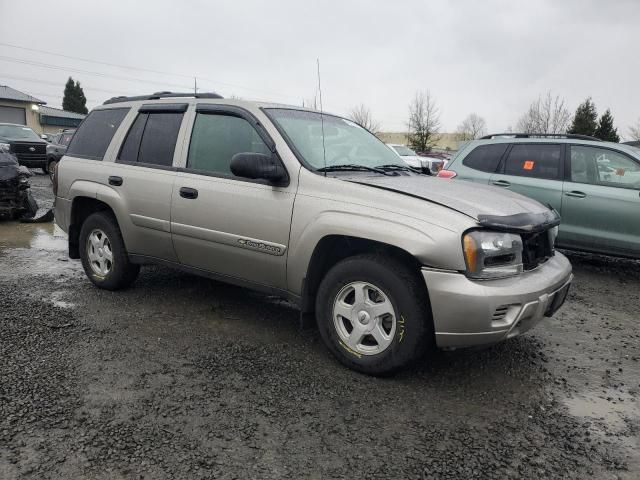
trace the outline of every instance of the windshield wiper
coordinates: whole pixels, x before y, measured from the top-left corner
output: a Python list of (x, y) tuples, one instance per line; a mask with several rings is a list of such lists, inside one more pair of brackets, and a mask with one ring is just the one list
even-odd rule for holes
[(378, 173), (384, 175), (393, 175), (381, 168), (377, 168), (371, 167), (355, 164), (342, 164), (340, 165), (335, 165), (322, 167), (315, 170), (321, 172), (344, 171), (366, 171)]
[(422, 174), (423, 172), (420, 170), (416, 168), (408, 166), (404, 166), (395, 164), (384, 164), (386, 165), (381, 165), (376, 167), (376, 168), (387, 171), (409, 171), (414, 173), (418, 173)]

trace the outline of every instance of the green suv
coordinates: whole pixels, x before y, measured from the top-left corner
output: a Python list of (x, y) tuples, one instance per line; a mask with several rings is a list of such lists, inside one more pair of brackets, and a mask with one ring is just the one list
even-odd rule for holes
[(562, 220), (556, 242), (558, 247), (640, 259), (640, 150), (626, 145), (600, 141), (594, 138), (580, 135), (533, 135), (508, 133), (487, 136), (465, 144), (438, 176), (478, 182), (521, 193), (552, 207), (560, 213)]

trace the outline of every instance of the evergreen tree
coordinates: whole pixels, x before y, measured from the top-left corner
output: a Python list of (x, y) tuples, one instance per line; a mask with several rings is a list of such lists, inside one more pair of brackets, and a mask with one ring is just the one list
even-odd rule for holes
[(594, 136), (597, 128), (597, 113), (596, 108), (590, 97), (578, 106), (571, 126), (567, 132), (571, 134), (578, 134)]
[(620, 137), (617, 133), (617, 128), (615, 128), (613, 122), (614, 120), (609, 108), (600, 118), (597, 128), (595, 132), (595, 136), (600, 139), (605, 141), (616, 142), (616, 143), (620, 141)]
[(86, 105), (86, 98), (83, 90), (81, 86), (79, 81), (76, 81), (75, 88), (75, 92), (78, 103), (78, 108), (75, 113), (87, 114), (88, 112)]
[(65, 85), (63, 101), (62, 104), (63, 110), (82, 114), (86, 114), (88, 111), (86, 107), (86, 98), (79, 82), (75, 82), (70, 76)]

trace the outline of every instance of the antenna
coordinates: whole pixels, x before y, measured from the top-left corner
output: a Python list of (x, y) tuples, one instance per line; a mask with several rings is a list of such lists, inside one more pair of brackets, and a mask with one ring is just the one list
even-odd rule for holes
[(320, 107), (321, 119), (322, 141), (323, 153), (323, 157), (325, 170), (324, 171), (325, 177), (327, 176), (326, 165), (327, 167), (326, 158), (325, 138), (324, 123), (323, 107), (322, 100), (321, 82), (320, 69), (320, 65), (319, 58), (317, 58), (317, 71), (318, 87)]

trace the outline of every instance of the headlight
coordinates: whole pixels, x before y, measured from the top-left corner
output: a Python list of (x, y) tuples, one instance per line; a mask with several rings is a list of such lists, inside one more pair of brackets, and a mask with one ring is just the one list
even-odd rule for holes
[(467, 270), (467, 275), (472, 278), (485, 279), (501, 278), (516, 275), (523, 271), (522, 255), (523, 247), (522, 239), (519, 235), (497, 232), (476, 230), (465, 234), (463, 238), (463, 247)]
[(0, 143), (0, 152), (10, 152), (10, 144), (6, 143)]
[(552, 249), (555, 247), (555, 242), (558, 235), (559, 230), (559, 226), (554, 227), (548, 231), (550, 244)]

